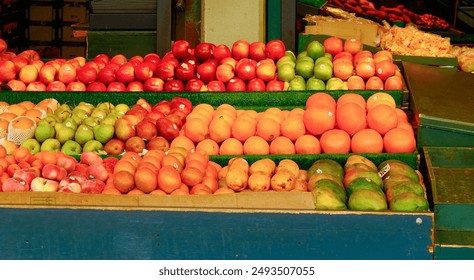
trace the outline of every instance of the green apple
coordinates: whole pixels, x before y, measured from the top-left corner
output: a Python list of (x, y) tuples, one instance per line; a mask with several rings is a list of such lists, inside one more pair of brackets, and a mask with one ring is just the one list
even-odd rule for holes
[(61, 150), (63, 152), (68, 155), (80, 155), (82, 151), (82, 146), (77, 142), (73, 140), (68, 140), (62, 145)]
[(296, 61), (296, 57), (293, 51), (289, 50), (286, 50), (285, 52), (285, 56), (288, 56), (292, 59), (291, 60), (295, 62)]
[(63, 122), (63, 124), (70, 128), (74, 130), (77, 130), (78, 126), (78, 125), (73, 118), (69, 117), (70, 118), (66, 118)]
[(48, 139), (46, 139), (41, 145), (40, 150), (43, 151), (50, 151), (55, 152), (60, 151), (61, 147), (61, 144), (58, 139), (52, 138)]
[(287, 63), (291, 64), (294, 68), (295, 64), (295, 60), (294, 62), (291, 57), (287, 56), (283, 56), (279, 59), (278, 60), (276, 64), (277, 68), (278, 68), (282, 65)]
[(92, 129), (88, 126), (84, 124), (79, 125), (79, 126), (75, 132), (74, 139), (75, 141), (81, 145), (83, 145), (87, 142), (93, 139), (94, 139), (94, 133)]
[(295, 67), (296, 73), (306, 79), (307, 79), (313, 76), (314, 74), (314, 64), (313, 60), (309, 57), (306, 57), (309, 59), (301, 59), (296, 62), (296, 66)]
[(327, 79), (326, 85), (326, 89), (329, 90), (344, 90), (344, 85), (345, 85), (343, 80), (339, 78), (335, 77), (333, 77), (328, 80)]
[(29, 150), (32, 155), (34, 155), (40, 151), (41, 149), (41, 144), (34, 138), (30, 138), (21, 143), (20, 147), (25, 147)]
[(38, 125), (35, 130), (35, 139), (40, 143), (44, 142), (47, 139), (56, 137), (55, 136), (55, 130), (54, 128), (47, 120), (43, 119), (38, 124)]
[(58, 123), (55, 125), (55, 129), (56, 133), (55, 138), (62, 144), (66, 142), (68, 140), (73, 140), (75, 135), (75, 130), (70, 127), (69, 127), (62, 123)]
[(324, 55), (325, 51), (325, 48), (323, 44), (316, 40), (310, 41), (306, 48), (307, 54), (309, 56), (314, 59), (316, 59)]
[(332, 63), (328, 63), (327, 61), (322, 61), (324, 62), (315, 63), (314, 66), (314, 77), (315, 77), (321, 80), (326, 81), (330, 78), (331, 78), (333, 74), (333, 70)]
[(302, 90), (306, 90), (306, 82), (304, 78), (302, 76), (296, 75), (295, 78), (290, 81), (289, 86), (289, 90), (298, 91)]
[(124, 115), (129, 109), (130, 111), (130, 107), (126, 104), (122, 103), (121, 104), (117, 104), (115, 107), (115, 111), (116, 110), (122, 115)]
[(113, 138), (115, 134), (115, 130), (114, 125), (110, 124), (105, 124), (101, 123), (101, 124), (96, 126), (93, 128), (94, 136), (96, 140), (103, 144), (107, 143), (109, 140)]
[(326, 85), (325, 85), (324, 81), (321, 80), (314, 77), (310, 77), (306, 82), (306, 90), (324, 90), (326, 89)]
[(291, 81), (295, 76), (295, 64), (293, 63), (285, 63), (283, 64), (278, 67), (277, 75), (278, 73), (278, 79), (282, 81), (287, 82)]
[(103, 150), (103, 144), (98, 141), (94, 139), (87, 142), (83, 145), (82, 151), (85, 152), (97, 152)]

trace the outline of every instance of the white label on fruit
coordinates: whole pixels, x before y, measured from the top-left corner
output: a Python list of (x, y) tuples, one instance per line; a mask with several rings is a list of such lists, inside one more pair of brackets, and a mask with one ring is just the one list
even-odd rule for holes
[(386, 164), (379, 172), (378, 171), (379, 177), (383, 178), (390, 170), (390, 164)]

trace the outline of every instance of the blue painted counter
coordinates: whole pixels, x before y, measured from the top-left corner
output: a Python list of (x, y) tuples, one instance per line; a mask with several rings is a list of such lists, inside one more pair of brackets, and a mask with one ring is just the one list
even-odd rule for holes
[(195, 209), (191, 210), (175, 209), (148, 209), (144, 210), (116, 209), (80, 209), (41, 207), (35, 208), (9, 207), (0, 209), (0, 239), (2, 243), (0, 250), (0, 259), (202, 259), (402, 259), (433, 259), (433, 213), (370, 213), (348, 212), (280, 211)]

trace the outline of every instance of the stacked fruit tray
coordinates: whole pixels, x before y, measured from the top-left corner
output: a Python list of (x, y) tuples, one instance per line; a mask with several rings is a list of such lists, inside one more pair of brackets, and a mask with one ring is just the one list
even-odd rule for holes
[[(287, 50), (281, 41), (247, 43), (240, 39), (231, 47), (202, 43), (193, 48), (186, 41), (175, 41), (170, 52), (161, 58), (156, 54), (128, 59), (119, 55), (110, 58), (104, 53), (87, 62), (84, 58), (43, 62), (32, 52), (17, 54), (3, 53), (0, 70), (1, 78), (13, 91), (2, 92), (2, 114), (4, 136), (0, 147), (2, 168), (2, 204), (39, 204), (111, 207), (125, 205), (148, 207), (198, 207), (253, 208), (268, 194), (276, 208), (332, 210), (383, 211), (389, 210), (414, 212), (430, 210), (422, 179), (416, 171), (418, 163), (415, 136), (407, 114), (401, 107), (403, 88), (401, 73), (388, 51), (373, 53), (362, 50), (360, 42), (332, 37), (323, 42), (313, 41), (298, 56)], [(205, 196), (191, 196), (174, 200), (175, 195), (201, 194)], [(241, 203), (253, 195), (254, 204)], [(286, 201), (293, 196), (295, 204)], [(29, 197), (17, 192), (29, 192)]]

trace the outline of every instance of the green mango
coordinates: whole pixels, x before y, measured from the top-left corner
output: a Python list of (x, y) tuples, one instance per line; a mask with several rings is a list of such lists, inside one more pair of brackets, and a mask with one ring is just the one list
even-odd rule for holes
[(335, 192), (328, 188), (318, 188), (312, 191), (315, 203), (315, 209), (318, 210), (346, 210), (347, 208), (346, 204), (341, 200)]
[(358, 189), (368, 189), (376, 191), (383, 193), (382, 189), (376, 184), (368, 178), (362, 177), (354, 179), (348, 186), (347, 189), (347, 196), (350, 197), (353, 192)]
[(389, 205), (390, 210), (400, 212), (424, 212), (429, 210), (429, 204), (427, 200), (424, 196), (417, 194), (413, 192), (405, 192), (395, 196), (390, 200)]
[(387, 189), (386, 194), (387, 198), (389, 202), (393, 199), (392, 198), (402, 193), (408, 192), (412, 192), (422, 196), (426, 195), (425, 194), (425, 190), (421, 184), (408, 181), (410, 182), (402, 182), (391, 187)]
[(331, 189), (345, 204), (347, 201), (347, 196), (346, 191), (342, 185), (337, 183), (332, 180), (328, 179), (323, 179), (318, 181), (309, 189), (312, 190), (320, 188), (324, 188)]
[(363, 211), (384, 211), (388, 209), (387, 202), (385, 196), (382, 192), (369, 189), (364, 189), (360, 188), (362, 189), (357, 189), (352, 192), (348, 200), (348, 208), (352, 210)]

